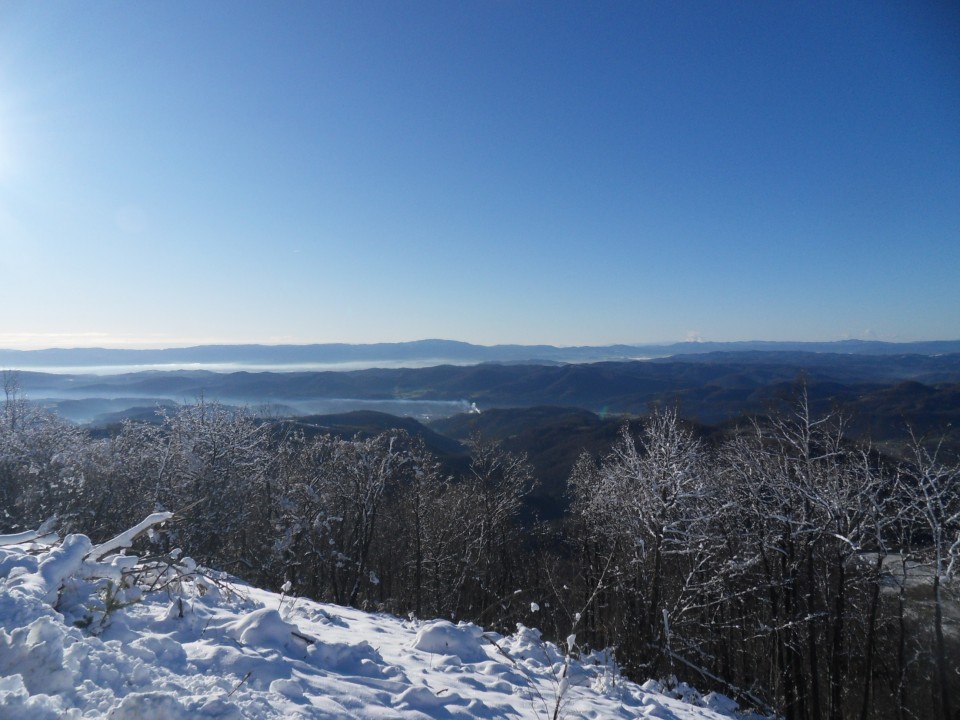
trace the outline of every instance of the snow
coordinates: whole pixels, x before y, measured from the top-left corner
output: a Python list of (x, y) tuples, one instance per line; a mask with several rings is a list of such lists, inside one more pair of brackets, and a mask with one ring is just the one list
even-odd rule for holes
[(131, 547), (135, 539), (155, 526), (173, 517), (173, 512), (158, 512), (152, 514), (136, 525), (110, 540), (94, 548), (91, 554), (94, 560), (101, 559), (109, 553), (119, 549)]
[[(0, 546), (0, 720), (107, 718), (111, 720), (375, 719), (422, 720), (429, 718), (540, 718), (557, 716), (571, 720), (654, 717), (681, 720), (718, 720), (737, 716), (736, 703), (720, 694), (700, 695), (684, 686), (679, 694), (651, 681), (641, 687), (620, 677), (608, 653), (576, 658), (542, 639), (538, 630), (521, 626), (507, 638), (468, 623), (412, 620), (308, 601), (250, 587), (226, 575), (204, 570), (187, 558), (152, 564), (131, 555), (109, 555), (160, 520), (151, 518), (98, 549), (83, 535), (71, 535), (53, 545), (40, 546), (27, 537)], [(572, 634), (566, 641), (571, 653), (577, 642)]]
[(32, 530), (10, 535), (0, 535), (0, 547), (10, 545), (19, 545), (31, 542), (41, 544), (54, 544), (59, 538), (54, 534), (48, 534), (44, 535), (41, 531), (36, 530)]
[(458, 665), (482, 662), (489, 659), (486, 651), (483, 630), (476, 625), (465, 623), (454, 625), (450, 621), (438, 620), (426, 624), (418, 631), (413, 646), (415, 650), (452, 657)]

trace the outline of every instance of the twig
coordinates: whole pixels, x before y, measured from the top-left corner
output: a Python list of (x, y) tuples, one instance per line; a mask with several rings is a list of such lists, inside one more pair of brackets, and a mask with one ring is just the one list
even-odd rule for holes
[(749, 700), (765, 712), (771, 715), (775, 715), (775, 712), (769, 705), (749, 691), (744, 690), (688, 660), (677, 653), (667, 648), (667, 652), (670, 658), (679, 662), (696, 671), (702, 676), (709, 679), (724, 685), (736, 695), (745, 698)]
[(250, 677), (252, 674), (252, 670), (246, 673), (246, 674), (236, 686), (226, 696), (226, 698), (230, 698)]

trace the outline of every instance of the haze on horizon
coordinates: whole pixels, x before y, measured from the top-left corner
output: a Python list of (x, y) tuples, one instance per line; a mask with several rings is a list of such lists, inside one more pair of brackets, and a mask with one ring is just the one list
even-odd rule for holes
[(259, 2), (42, 4), (13, 0), (0, 5), (0, 348), (169, 347), (218, 343), (369, 343), (445, 338), (484, 344), (609, 345), (704, 340), (829, 340), (856, 338), (901, 341), (960, 338), (960, 9), (952, 2), (763, 4), (587, 2)]

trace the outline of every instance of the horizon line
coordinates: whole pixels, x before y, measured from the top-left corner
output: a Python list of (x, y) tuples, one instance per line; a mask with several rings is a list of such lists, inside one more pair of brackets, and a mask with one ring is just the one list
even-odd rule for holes
[(147, 343), (88, 345), (63, 345), (24, 347), (6, 346), (0, 347), (0, 352), (30, 353), (56, 351), (122, 351), (139, 352), (185, 350), (216, 347), (301, 348), (333, 346), (358, 347), (415, 345), (434, 342), (455, 344), (490, 349), (505, 347), (530, 348), (543, 347), (561, 350), (568, 349), (627, 347), (633, 348), (733, 344), (788, 344), (813, 345), (851, 343), (897, 345), (960, 342), (960, 337), (950, 339), (936, 338), (913, 340), (844, 337), (829, 340), (761, 339), (731, 340), (710, 340), (699, 338), (680, 340), (636, 342), (614, 342), (598, 344), (513, 343), (507, 342), (490, 344), (442, 338), (425, 338), (413, 340), (364, 342), (325, 341), (321, 342), (228, 342), (220, 341), (204, 342), (186, 341), (182, 344), (158, 345)]

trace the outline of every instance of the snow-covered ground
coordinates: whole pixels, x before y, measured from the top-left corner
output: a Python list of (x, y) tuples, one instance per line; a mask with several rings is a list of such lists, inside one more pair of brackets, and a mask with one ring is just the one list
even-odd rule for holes
[(253, 588), (226, 576), (198, 570), (192, 561), (175, 553), (153, 560), (118, 553), (140, 532), (161, 520), (155, 517), (140, 527), (96, 548), (85, 536), (52, 537), (0, 536), (0, 720), (102, 718), (133, 720), (364, 718), (408, 720), (430, 718), (639, 718), (716, 719), (736, 716), (735, 703), (720, 694), (701, 697), (690, 689), (665, 694), (655, 681), (639, 686), (622, 678), (602, 654), (576, 659), (541, 639), (539, 631), (521, 626), (507, 638), (470, 624), (409, 620), (285, 596)]

